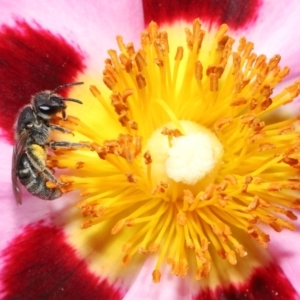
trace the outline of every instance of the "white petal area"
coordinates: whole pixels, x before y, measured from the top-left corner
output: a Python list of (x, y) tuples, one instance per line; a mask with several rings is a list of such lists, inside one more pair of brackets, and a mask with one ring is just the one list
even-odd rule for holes
[(268, 58), (276, 54), (280, 54), (282, 58), (280, 65), (283, 66), (287, 66), (291, 67), (291, 71), (289, 77), (293, 77), (300, 74), (300, 62), (299, 58), (300, 48), (300, 32), (299, 28), (300, 24), (300, 4), (299, 0), (291, 0), (287, 2), (275, 0), (269, 0), (267, 1), (263, 1), (258, 11), (258, 16), (256, 21), (245, 29), (237, 32), (237, 36), (245, 35), (248, 41), (251, 41), (255, 43), (255, 53), (259, 54), (262, 53), (266, 54)]
[(88, 57), (87, 66), (90, 70), (96, 70), (101, 74), (105, 58), (107, 58), (107, 50), (111, 48), (116, 48), (116, 35), (123, 35), (125, 43), (139, 41), (139, 33), (144, 28), (142, 6), (141, 0), (109, 1), (105, 0), (95, 1), (79, 1), (73, 0), (36, 1), (29, 1), (25, 0), (15, 1), (0, 0), (0, 8), (3, 13), (0, 17), (0, 25), (4, 24), (10, 26), (15, 26), (15, 20), (24, 20), (33, 26), (41, 25), (45, 29), (49, 29), (52, 33), (62, 35), (68, 42), (72, 42), (80, 47), (84, 54)]

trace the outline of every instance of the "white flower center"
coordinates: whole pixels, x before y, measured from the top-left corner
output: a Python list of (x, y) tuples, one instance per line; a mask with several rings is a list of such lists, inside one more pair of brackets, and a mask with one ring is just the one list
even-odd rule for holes
[(209, 136), (201, 132), (193, 133), (175, 138), (172, 141), (172, 147), (168, 151), (168, 158), (165, 164), (167, 176), (177, 182), (182, 182), (189, 185), (193, 185), (203, 178), (214, 169), (215, 165), (218, 160), (218, 150), (214, 148), (214, 144)]
[(153, 161), (152, 166), (152, 180), (156, 182), (173, 180), (191, 186), (200, 183), (207, 184), (214, 181), (216, 175), (220, 167), (223, 153), (223, 146), (213, 132), (206, 128), (196, 123), (189, 121), (180, 121), (180, 124), (185, 131), (185, 135), (177, 137), (172, 137), (171, 143), (169, 143), (168, 137), (161, 133), (163, 128), (173, 129), (177, 128), (171, 123), (167, 124), (153, 133), (148, 142), (147, 149), (150, 153)]

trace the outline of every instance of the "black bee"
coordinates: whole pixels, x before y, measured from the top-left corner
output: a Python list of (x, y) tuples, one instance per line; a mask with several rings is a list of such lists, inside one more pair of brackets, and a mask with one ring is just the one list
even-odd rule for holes
[[(64, 141), (59, 142), (49, 141), (50, 132), (54, 130), (64, 133), (72, 133), (70, 130), (51, 123), (51, 119), (58, 113), (61, 113), (64, 120), (66, 119), (66, 105), (64, 101), (71, 101), (82, 104), (80, 100), (69, 98), (64, 98), (55, 92), (59, 90), (70, 86), (83, 84), (83, 81), (74, 83), (62, 85), (51, 91), (46, 90), (36, 94), (31, 98), (31, 103), (22, 108), (17, 118), (15, 125), (15, 142), (13, 150), (12, 165), (12, 185), (15, 198), (18, 204), (22, 204), (20, 183), (33, 195), (45, 200), (52, 200), (61, 196), (62, 192), (60, 188), (63, 184), (58, 181), (51, 170), (46, 167), (46, 157), (47, 159), (46, 146), (53, 149), (60, 148), (68, 148), (85, 147), (86, 145), (78, 143), (72, 143)], [(53, 182), (58, 187), (50, 188), (46, 186), (47, 181)]]

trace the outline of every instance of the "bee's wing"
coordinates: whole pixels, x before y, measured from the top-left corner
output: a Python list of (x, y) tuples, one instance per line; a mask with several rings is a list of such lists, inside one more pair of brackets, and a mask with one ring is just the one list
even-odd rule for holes
[(12, 165), (11, 178), (12, 176), (12, 186), (14, 194), (15, 199), (18, 204), (22, 204), (22, 201), (21, 188), (19, 180), (17, 176), (17, 170), (21, 157), (24, 152), (24, 151), (28, 137), (28, 133), (24, 130), (19, 136), (13, 148)]

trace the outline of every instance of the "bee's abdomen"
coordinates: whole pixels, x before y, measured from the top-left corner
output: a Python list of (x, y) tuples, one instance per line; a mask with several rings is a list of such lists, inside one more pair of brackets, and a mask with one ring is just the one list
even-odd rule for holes
[(61, 196), (63, 194), (59, 188), (48, 188), (46, 185), (46, 180), (41, 174), (36, 172), (32, 166), (26, 154), (23, 154), (20, 160), (20, 163), (18, 169), (18, 177), (22, 185), (32, 194), (37, 196), (42, 199), (47, 200), (53, 200)]

